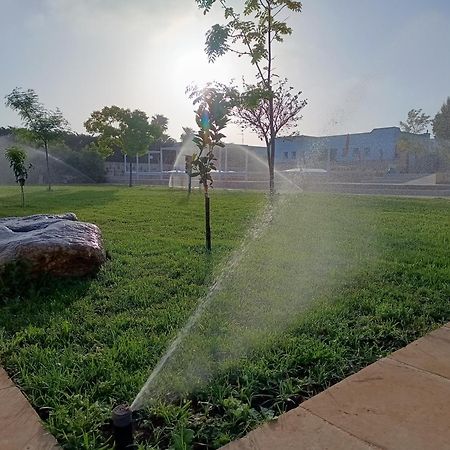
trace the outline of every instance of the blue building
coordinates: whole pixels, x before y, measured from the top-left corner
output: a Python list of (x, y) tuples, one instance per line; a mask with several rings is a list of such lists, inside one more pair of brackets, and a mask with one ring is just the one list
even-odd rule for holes
[[(277, 138), (276, 145), (276, 153), (275, 157), (277, 166), (282, 168), (303, 166), (318, 167), (328, 167), (335, 165), (349, 165), (369, 167), (396, 167), (403, 164), (398, 145), (401, 139), (412, 134), (403, 132), (397, 127), (376, 128), (369, 132), (352, 134), (316, 137), (302, 135), (298, 136)], [(431, 136), (427, 133), (421, 135), (411, 135), (416, 138), (423, 139), (429, 142)]]

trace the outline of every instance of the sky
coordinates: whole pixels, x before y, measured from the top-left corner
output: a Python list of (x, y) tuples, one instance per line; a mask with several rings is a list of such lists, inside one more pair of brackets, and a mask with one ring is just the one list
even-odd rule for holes
[[(111, 105), (144, 110), (148, 115), (163, 114), (169, 118), (169, 133), (178, 140), (184, 126), (194, 127), (194, 108), (184, 90), (191, 82), (201, 85), (208, 81), (240, 80), (244, 74), (248, 81), (253, 81), (255, 72), (248, 59), (229, 54), (209, 64), (204, 51), (205, 32), (222, 18), (218, 7), (205, 17), (192, 0), (0, 0), (0, 98), (4, 97), (16, 86), (35, 90), (47, 108), (59, 107), (75, 132), (84, 132), (83, 123), (94, 110)], [(450, 2), (446, 0), (343, 0), (304, 0), (302, 14), (292, 13), (287, 19), (294, 32), (275, 48), (275, 67), (278, 74), (289, 79), (289, 84), (302, 91), (308, 102), (297, 128), (301, 134), (320, 135), (361, 132), (384, 126), (397, 126), (411, 108), (420, 108), (433, 117), (450, 93)], [(228, 142), (259, 144), (258, 138), (249, 131), (231, 125), (226, 131)], [(0, 105), (0, 126), (16, 125), (20, 123), (16, 113), (7, 109), (2, 101)], [(230, 0), (232, 4), (239, 5), (242, 1)]]

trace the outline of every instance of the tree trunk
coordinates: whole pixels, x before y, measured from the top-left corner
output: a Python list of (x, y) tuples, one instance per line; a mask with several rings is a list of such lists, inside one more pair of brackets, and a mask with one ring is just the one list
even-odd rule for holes
[(21, 192), (22, 204), (22, 208), (26, 207), (25, 206), (24, 190), (22, 183), (20, 186), (21, 188)]
[[(270, 132), (270, 150), (269, 173), (269, 193), (272, 197), (275, 193), (274, 176), (275, 154), (275, 135), (274, 124), (273, 97), (271, 97), (269, 101), (269, 110)], [(271, 86), (270, 89), (271, 92)]]
[(274, 104), (272, 84), (272, 10), (272, 6), (268, 3), (268, 12), (269, 16), (268, 20), (267, 41), (268, 58), (267, 73), (267, 85), (270, 97), (269, 100), (269, 112), (270, 134), (270, 150), (269, 173), (269, 193), (272, 198), (275, 192), (274, 177), (275, 147), (275, 138), (276, 136), (274, 122)]
[(130, 159), (129, 168), (130, 175), (129, 178), (129, 187), (132, 187), (132, 162)]
[(50, 175), (49, 162), (48, 147), (48, 143), (44, 141), (44, 145), (46, 157), (47, 178), (48, 186), (48, 191), (51, 191), (51, 182)]
[(205, 212), (205, 242), (207, 251), (210, 252), (212, 247), (211, 246), (211, 236), (210, 215), (210, 199), (208, 191), (208, 187), (205, 183), (204, 188)]

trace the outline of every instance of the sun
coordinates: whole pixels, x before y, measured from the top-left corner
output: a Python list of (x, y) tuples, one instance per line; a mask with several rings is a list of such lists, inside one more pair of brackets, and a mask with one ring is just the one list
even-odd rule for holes
[(209, 63), (206, 55), (201, 48), (197, 49), (192, 48), (179, 53), (175, 59), (170, 76), (174, 87), (185, 89), (189, 85), (193, 84), (201, 86), (209, 82), (215, 81), (226, 82), (233, 78), (231, 67), (225, 59), (220, 60), (214, 63)]

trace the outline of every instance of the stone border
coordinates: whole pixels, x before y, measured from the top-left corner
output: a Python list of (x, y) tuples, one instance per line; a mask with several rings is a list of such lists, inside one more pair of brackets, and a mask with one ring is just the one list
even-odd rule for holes
[(0, 369), (0, 450), (55, 450), (60, 448), (55, 438), (45, 430), (38, 415), (23, 394), (14, 384), (1, 366)]
[(450, 323), (369, 366), (303, 403), (297, 408), (281, 416), (277, 419), (251, 432), (245, 437), (222, 447), (227, 450), (351, 450), (382, 449), (435, 450), (450, 449)]

